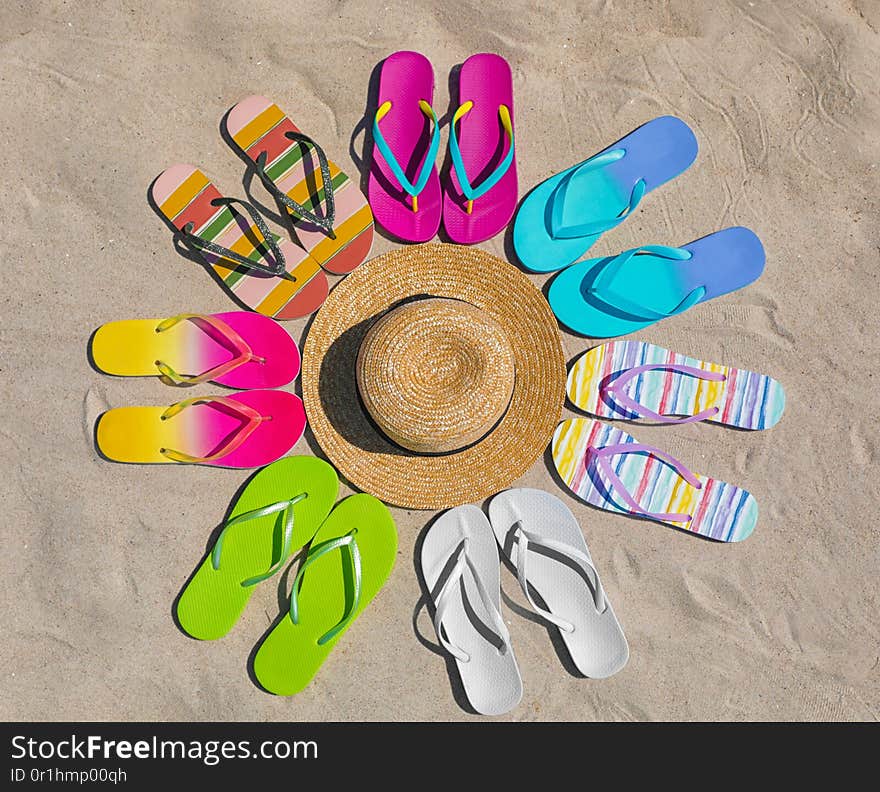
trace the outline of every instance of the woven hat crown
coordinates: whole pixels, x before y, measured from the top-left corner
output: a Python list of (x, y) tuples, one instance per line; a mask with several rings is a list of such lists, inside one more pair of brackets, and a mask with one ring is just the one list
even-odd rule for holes
[(509, 406), (515, 383), (515, 356), (502, 327), (486, 312), (461, 300), (442, 298), (424, 298), (400, 305), (378, 319), (363, 339), (357, 361), (357, 384), (364, 406), (382, 433), (399, 446), (420, 453), (444, 453), (461, 449), (483, 438), (503, 416)]

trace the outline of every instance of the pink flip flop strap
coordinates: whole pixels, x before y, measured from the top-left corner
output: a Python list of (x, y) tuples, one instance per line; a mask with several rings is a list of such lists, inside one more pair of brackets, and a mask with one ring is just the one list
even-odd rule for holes
[(611, 484), (614, 492), (630, 507), (633, 512), (656, 520), (676, 522), (687, 522), (692, 519), (692, 515), (681, 513), (672, 513), (650, 512), (643, 508), (629, 492), (619, 477), (610, 461), (610, 457), (621, 454), (638, 453), (648, 453), (671, 467), (686, 481), (698, 489), (702, 489), (702, 482), (679, 461), (670, 455), (652, 446), (639, 443), (619, 443), (598, 448), (591, 446), (588, 450), (588, 458), (592, 455), (598, 472), (604, 474)]
[(638, 416), (648, 418), (661, 423), (674, 424), (684, 424), (702, 421), (715, 415), (719, 412), (719, 407), (711, 407), (694, 415), (682, 418), (678, 418), (658, 413), (639, 403), (626, 393), (624, 389), (632, 379), (650, 371), (661, 370), (678, 373), (709, 381), (723, 381), (728, 378), (723, 374), (685, 365), (669, 363), (657, 363), (637, 366), (624, 371), (606, 385), (601, 388), (602, 393), (613, 397), (616, 402)]
[(189, 463), (205, 463), (215, 461), (233, 452), (243, 444), (263, 421), (271, 420), (271, 416), (263, 416), (258, 411), (247, 405), (227, 397), (219, 396), (210, 396), (206, 397), (198, 397), (182, 401), (170, 406), (161, 416), (161, 420), (167, 420), (177, 415), (185, 409), (196, 404), (220, 405), (234, 412), (236, 416), (242, 419), (242, 425), (231, 434), (218, 450), (207, 456), (194, 456), (172, 449), (162, 448), (159, 452), (174, 461)]
[[(156, 361), (157, 369), (176, 384), (193, 385), (209, 381), (226, 374), (246, 362), (254, 361), (265, 364), (265, 358), (255, 356), (249, 344), (227, 323), (215, 316), (200, 314), (180, 314), (164, 320), (157, 325), (156, 332), (160, 333), (168, 330), (184, 320), (198, 320), (212, 327), (227, 344), (234, 353), (232, 358), (206, 371), (194, 376), (183, 376), (161, 361)], [(198, 326), (198, 322), (193, 322)]]

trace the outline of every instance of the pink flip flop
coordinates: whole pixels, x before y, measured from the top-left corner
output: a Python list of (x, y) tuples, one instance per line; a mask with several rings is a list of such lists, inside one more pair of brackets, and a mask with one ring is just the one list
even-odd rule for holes
[(373, 151), (368, 184), (368, 197), (375, 220), (398, 239), (411, 242), (425, 242), (438, 232), (442, 208), (440, 183), (435, 163), (440, 141), (438, 119), (432, 107), (434, 84), (433, 69), (428, 59), (418, 52), (401, 51), (389, 56), (382, 64), (378, 96), (378, 105), (373, 124)]
[(91, 344), (92, 361), (100, 371), (115, 376), (161, 376), (167, 384), (192, 385), (210, 381), (235, 389), (278, 388), (291, 382), (299, 373), (301, 358), (296, 342), (278, 323), (260, 314), (239, 311), (211, 314), (183, 314), (165, 319), (143, 319), (116, 321), (102, 325), (94, 334)]
[(294, 394), (278, 390), (253, 390), (226, 396), (206, 396), (185, 400), (167, 407), (136, 406), (110, 409), (99, 418), (95, 434), (98, 449), (108, 460), (129, 463), (185, 463), (237, 468), (260, 467), (271, 463), (289, 451), (301, 437), (307, 423), (302, 401)]
[(490, 53), (482, 53), (469, 57), (461, 67), (459, 78), (459, 107), (451, 120), (449, 145), (452, 165), (445, 183), (443, 214), (444, 227), (452, 241), (462, 244), (474, 244), (490, 238), (500, 232), (510, 221), (516, 208), (518, 193), (513, 126), (513, 87), (510, 66), (503, 57)]
[(244, 201), (225, 198), (202, 171), (188, 164), (176, 164), (165, 170), (151, 186), (151, 195), (158, 211), (202, 257), (222, 286), (237, 302), (262, 314), (281, 320), (303, 317), (318, 309), (328, 294), (327, 276), (305, 250), (271, 233), (254, 207)]

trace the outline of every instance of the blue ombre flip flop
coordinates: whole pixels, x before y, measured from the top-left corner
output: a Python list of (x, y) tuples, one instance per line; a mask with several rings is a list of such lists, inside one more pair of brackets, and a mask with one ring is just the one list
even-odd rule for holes
[(513, 232), (514, 249), (523, 265), (533, 272), (555, 271), (579, 259), (602, 234), (623, 222), (637, 206), (644, 195), (684, 172), (696, 158), (698, 146), (694, 133), (682, 120), (671, 116), (662, 116), (649, 121), (595, 156), (541, 183), (525, 198), (515, 218)]
[(596, 338), (613, 337), (640, 330), (663, 319), (683, 312), (694, 305), (737, 290), (755, 281), (764, 269), (765, 255), (762, 243), (755, 233), (745, 227), (732, 227), (711, 234), (678, 248), (650, 245), (632, 249), (612, 257), (588, 259), (564, 270), (553, 281), (548, 292), (548, 301), (559, 321), (577, 333)]

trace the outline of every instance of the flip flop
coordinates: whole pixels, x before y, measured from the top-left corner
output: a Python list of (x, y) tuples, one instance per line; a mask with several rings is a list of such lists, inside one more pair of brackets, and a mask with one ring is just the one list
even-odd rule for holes
[(373, 124), (374, 147), (368, 183), (369, 202), (376, 222), (400, 240), (411, 242), (426, 242), (437, 233), (441, 218), (441, 189), (435, 162), (440, 142), (439, 123), (433, 107), (434, 77), (431, 63), (420, 53), (400, 50), (386, 58), (381, 67), (378, 96), (378, 105)]
[(558, 426), (552, 441), (552, 454), (555, 466), (562, 480), (574, 494), (591, 505), (613, 512), (642, 517), (723, 542), (741, 541), (751, 534), (757, 522), (758, 506), (753, 496), (741, 488), (688, 470), (682, 463), (659, 449), (641, 443), (616, 427), (589, 419), (568, 419)]
[(256, 172), (266, 188), (290, 216), (299, 242), (320, 266), (335, 275), (350, 272), (365, 260), (371, 248), (373, 236), (373, 218), (366, 200), (357, 185), (334, 163), (327, 159), (322, 148), (299, 130), (277, 105), (263, 96), (250, 96), (230, 109), (225, 122), (227, 131), (234, 142), (255, 165)]
[(300, 354), (297, 345), (287, 332), (274, 321), (260, 314), (241, 311), (211, 314), (183, 314), (165, 319), (146, 319), (115, 321), (102, 325), (93, 336), (90, 349), (93, 362), (104, 373), (117, 376), (159, 376), (169, 385), (192, 385), (209, 381), (235, 389), (277, 388), (290, 383), (300, 371)]
[(277, 390), (252, 390), (225, 396), (203, 396), (181, 401), (168, 407), (132, 406), (110, 409), (101, 415), (96, 426), (96, 444), (101, 454), (111, 461), (131, 463), (194, 463), (220, 467), (247, 468), (264, 466), (283, 456), (302, 436), (307, 421), (302, 402), (295, 394)]
[[(328, 293), (327, 277), (314, 260), (301, 248), (271, 233), (255, 208), (247, 202), (224, 198), (204, 173), (191, 165), (177, 164), (164, 171), (151, 186), (151, 196), (158, 210), (191, 248), (196, 250), (211, 268), (215, 277), (234, 300), (257, 312), (281, 320), (306, 316), (321, 306)], [(232, 211), (235, 204), (244, 208), (245, 212)]]
[(603, 151), (541, 183), (525, 198), (514, 221), (513, 240), (515, 252), (524, 266), (535, 272), (550, 272), (568, 265), (580, 258), (604, 233), (623, 222), (636, 208), (644, 195), (684, 172), (696, 158), (698, 146), (694, 132), (680, 119), (670, 116), (662, 116), (649, 121)]
[[(575, 665), (582, 674), (593, 679), (607, 678), (623, 668), (629, 657), (628, 644), (603, 587), (576, 518), (565, 504), (552, 494), (537, 489), (520, 488), (505, 491), (492, 498), (489, 505), (489, 518), (498, 543), (516, 571), (522, 589), (535, 612), (557, 627)], [(547, 607), (539, 606), (531, 591), (536, 593)]]
[(453, 657), (467, 697), (476, 712), (486, 715), (498, 715), (510, 712), (522, 698), (522, 681), (500, 608), (500, 564), (497, 545), (486, 515), (477, 506), (465, 505), (450, 510), (441, 515), (426, 532), (421, 551), (421, 566), (424, 579), (435, 607), (434, 625), (439, 642)]
[(518, 197), (518, 185), (514, 146), (514, 119), (512, 74), (508, 62), (497, 54), (484, 53), (471, 56), (462, 64), (459, 75), (458, 99), (460, 103), (450, 124), (449, 148), (452, 164), (444, 186), (443, 218), (444, 228), (452, 241), (461, 244), (474, 244), (493, 237), (506, 227), (515, 211)]
[(305, 455), (280, 459), (257, 472), (235, 499), (214, 545), (185, 586), (176, 605), (177, 621), (186, 633), (199, 640), (213, 640), (225, 636), (238, 620), (257, 585), (279, 571), (288, 559), (310, 540), (329, 513), (338, 494), (339, 484), (335, 469), (323, 460)]
[(780, 420), (785, 406), (785, 393), (781, 384), (773, 378), (746, 370), (704, 362), (642, 341), (612, 341), (587, 351), (575, 363), (568, 374), (567, 395), (576, 407), (599, 418), (632, 420), (643, 419), (670, 424), (710, 421), (743, 429), (758, 430), (770, 428)]
[(308, 685), (335, 645), (381, 589), (390, 575), (397, 553), (397, 533), (391, 513), (382, 502), (368, 494), (355, 494), (339, 503), (315, 535), (293, 583), (289, 611), (266, 637), (255, 654), (253, 670), (257, 680), (267, 691), (280, 695), (293, 695)]
[(575, 332), (591, 337), (611, 337), (638, 331), (668, 317), (680, 314), (695, 305), (740, 289), (755, 281), (764, 270), (765, 252), (759, 239), (751, 230), (741, 227), (732, 227), (713, 233), (679, 248), (651, 245), (635, 248), (612, 257), (588, 259), (564, 270), (550, 284), (548, 300), (559, 321)]

